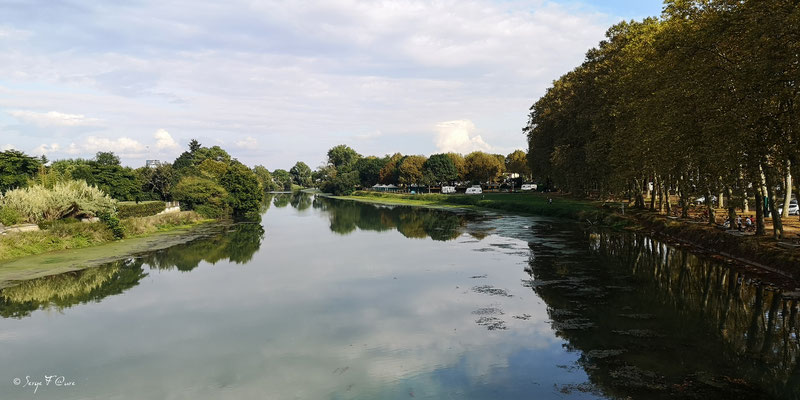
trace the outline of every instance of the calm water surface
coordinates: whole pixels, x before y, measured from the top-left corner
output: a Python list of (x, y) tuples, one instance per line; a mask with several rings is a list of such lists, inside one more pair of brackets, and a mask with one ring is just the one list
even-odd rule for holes
[[(374, 206), (296, 194), (277, 196), (267, 203), (261, 224), (239, 224), (218, 235), (97, 268), (28, 281), (0, 292), (0, 399), (424, 399), (761, 398), (799, 399), (800, 395), (797, 294), (791, 281), (771, 286), (762, 275), (636, 234), (585, 231), (579, 224), (541, 218)], [(47, 375), (57, 375), (75, 386), (46, 385)], [(26, 379), (43, 385), (25, 387)]]

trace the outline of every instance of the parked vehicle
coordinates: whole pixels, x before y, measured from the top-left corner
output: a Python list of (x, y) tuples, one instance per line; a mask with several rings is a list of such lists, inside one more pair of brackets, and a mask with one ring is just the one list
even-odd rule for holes
[(466, 189), (466, 194), (481, 194), (483, 193), (482, 188), (478, 185), (476, 185)]
[[(800, 207), (798, 204), (798, 200), (792, 200), (790, 201), (789, 210), (789, 215), (796, 215), (800, 214)], [(783, 212), (783, 207), (780, 207), (778, 210), (781, 215)]]
[(524, 184), (521, 186), (521, 190), (524, 191), (537, 190), (538, 186), (537, 184)]
[(442, 186), (441, 191), (442, 194), (449, 194), (456, 193), (456, 188), (453, 186)]
[[(705, 196), (702, 196), (695, 199), (695, 203), (699, 205), (701, 204), (705, 204), (706, 199)], [(711, 197), (712, 205), (715, 204), (717, 204), (717, 197), (712, 195)]]

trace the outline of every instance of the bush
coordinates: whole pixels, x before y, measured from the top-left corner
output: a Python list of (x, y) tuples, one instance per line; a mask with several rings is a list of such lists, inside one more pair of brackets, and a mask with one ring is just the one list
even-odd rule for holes
[(123, 227), (120, 222), (119, 218), (114, 214), (104, 212), (99, 215), (99, 219), (109, 228), (113, 235), (117, 239), (122, 239), (125, 235)]
[(0, 224), (8, 226), (18, 224), (20, 221), (20, 217), (19, 213), (12, 209), (7, 207), (2, 207), (4, 208), (0, 208)]
[(119, 203), (117, 207), (117, 216), (122, 219), (133, 217), (143, 217), (155, 215), (165, 210), (166, 208), (166, 203), (162, 201), (152, 201), (150, 202), (130, 203)]
[(90, 186), (84, 181), (57, 182), (51, 190), (41, 186), (34, 186), (22, 189), (17, 189), (7, 192), (0, 202), (1, 207), (10, 209), (18, 213), (22, 221), (34, 223), (59, 220), (65, 217), (86, 216), (96, 216), (102, 213), (114, 213), (117, 202), (94, 186)]

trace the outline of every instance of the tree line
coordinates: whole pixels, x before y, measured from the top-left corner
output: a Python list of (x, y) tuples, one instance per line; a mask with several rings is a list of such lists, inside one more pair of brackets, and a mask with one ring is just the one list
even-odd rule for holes
[(37, 158), (16, 150), (0, 151), (0, 200), (5, 193), (7, 199), (25, 196), (9, 196), (10, 191), (36, 189), (35, 193), (44, 193), (68, 182), (82, 181), (117, 201), (180, 201), (183, 208), (196, 211), (206, 217), (217, 218), (229, 215), (236, 217), (252, 217), (257, 215), (266, 192), (292, 189), (294, 186), (310, 187), (312, 171), (304, 162), (298, 162), (289, 171), (278, 169), (271, 172), (261, 165), (250, 168), (240, 162), (219, 146), (206, 147), (192, 139), (187, 150), (171, 163), (160, 163), (152, 167), (129, 168), (121, 165), (119, 157), (112, 152), (98, 152), (93, 159), (67, 159), (50, 162), (44, 157)]
[(452, 152), (436, 154), (427, 157), (420, 155), (405, 155), (398, 153), (381, 157), (373, 156), (363, 156), (349, 146), (342, 144), (331, 148), (327, 153), (327, 162), (312, 173), (312, 179), (315, 185), (325, 192), (337, 195), (347, 195), (359, 188), (369, 188), (377, 184), (404, 186), (433, 186), (456, 182), (484, 183), (497, 181), (506, 173), (518, 173), (521, 179), (528, 178), (530, 174), (525, 151), (517, 150), (505, 156), (501, 154), (493, 154), (477, 151), (464, 155)]
[[(785, 218), (795, 184), (791, 177), (800, 173), (798, 111), (800, 103), (800, 10), (797, 0), (667, 0), (661, 17), (619, 23), (608, 30), (605, 40), (588, 52), (582, 64), (557, 80), (531, 108), (527, 125), (523, 130), (529, 140), (528, 162), (535, 176), (563, 190), (581, 195), (628, 197), (637, 207), (673, 212), (670, 195), (675, 196), (683, 217), (695, 195), (710, 200), (716, 194), (733, 222), (739, 211), (755, 206), (758, 235), (765, 234), (764, 217), (773, 217), (773, 233), (778, 239), (783, 236), (782, 215), (770, 211), (782, 208)], [(715, 220), (712, 202), (706, 200), (709, 224)]]

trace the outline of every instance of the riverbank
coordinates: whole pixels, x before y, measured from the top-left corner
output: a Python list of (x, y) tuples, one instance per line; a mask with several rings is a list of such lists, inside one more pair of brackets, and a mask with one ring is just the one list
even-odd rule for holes
[[(83, 249), (118, 241), (115, 237), (113, 231), (103, 222), (86, 223), (76, 222), (69, 223), (61, 222), (56, 222), (39, 231), (14, 233), (0, 236), (0, 269), (4, 268), (7, 262), (25, 257), (61, 250)], [(157, 234), (172, 232), (184, 232), (196, 226), (213, 221), (206, 219), (191, 211), (144, 217), (134, 217), (125, 219), (120, 222), (125, 240), (141, 238)]]
[(359, 191), (349, 196), (330, 196), (334, 198), (373, 203), (444, 208), (463, 208), (496, 210), (515, 213), (565, 218), (584, 222), (594, 225), (601, 225), (616, 228), (623, 228), (629, 224), (630, 220), (610, 211), (602, 206), (603, 202), (593, 202), (537, 193), (487, 193), (480, 195), (406, 194), (382, 193)]
[(795, 279), (800, 279), (800, 250), (780, 247), (778, 242), (766, 236), (758, 237), (733, 234), (712, 226), (694, 221), (672, 219), (649, 211), (627, 209), (623, 215), (620, 207), (607, 207), (606, 202), (579, 200), (557, 195), (536, 193), (487, 193), (482, 195), (404, 194), (365, 192), (356, 192), (349, 196), (331, 196), (334, 198), (373, 203), (443, 208), (467, 208), (505, 211), (514, 213), (566, 218), (601, 227), (620, 229), (637, 230), (663, 236), (672, 240), (695, 246), (702, 250), (714, 253)]

